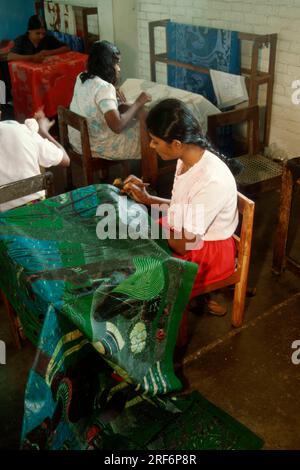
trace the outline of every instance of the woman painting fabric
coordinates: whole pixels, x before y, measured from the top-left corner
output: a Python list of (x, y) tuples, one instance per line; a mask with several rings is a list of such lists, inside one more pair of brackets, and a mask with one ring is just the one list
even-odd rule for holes
[[(127, 104), (123, 95), (117, 92), (116, 86), (120, 72), (120, 52), (117, 47), (107, 41), (98, 41), (93, 44), (88, 60), (87, 71), (80, 74), (77, 78), (75, 85), (73, 98), (69, 110), (87, 118), (92, 156), (113, 160), (140, 159), (140, 138), (138, 121), (134, 119), (142, 109), (145, 103), (151, 101), (151, 97), (143, 91), (132, 105)], [(76, 130), (69, 129), (69, 136), (70, 142), (76, 150), (80, 151), (80, 136)]]
[[(148, 193), (142, 181), (134, 176), (129, 176), (125, 182), (124, 191), (138, 202), (146, 205), (159, 204), (169, 204), (167, 220), (163, 219), (162, 225), (169, 228), (168, 243), (175, 256), (198, 264), (198, 271), (190, 298), (198, 296), (207, 285), (226, 278), (234, 272), (235, 266), (235, 244), (233, 236), (238, 224), (237, 191), (235, 180), (228, 166), (225, 158), (218, 156), (208, 149), (210, 145), (203, 136), (198, 122), (186, 106), (181, 101), (174, 99), (167, 99), (156, 105), (148, 114), (146, 121), (151, 140), (150, 145), (163, 160), (178, 160), (173, 187), (171, 200), (154, 197)], [(210, 313), (218, 315), (226, 314), (226, 309), (214, 301), (208, 301), (208, 306)], [(228, 160), (229, 166), (232, 161)]]
[(41, 62), (46, 57), (51, 55), (63, 53), (69, 51), (69, 47), (55, 38), (55, 36), (47, 35), (44, 27), (41, 21), (37, 15), (34, 15), (29, 18), (27, 32), (23, 35), (15, 39), (13, 48), (10, 51), (8, 55), (8, 60), (18, 61), (19, 60), (23, 60), (35, 62)]

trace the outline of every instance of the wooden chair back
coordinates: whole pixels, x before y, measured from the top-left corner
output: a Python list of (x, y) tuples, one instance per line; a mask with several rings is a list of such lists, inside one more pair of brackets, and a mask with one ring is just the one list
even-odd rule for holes
[(259, 133), (259, 108), (256, 104), (248, 107), (225, 112), (219, 114), (208, 116), (208, 136), (213, 145), (218, 148), (219, 144), (218, 139), (218, 128), (223, 126), (247, 122), (247, 138), (248, 150), (247, 154), (235, 158), (244, 166), (243, 172), (236, 176), (237, 185), (240, 191), (251, 195), (279, 188), (281, 180), (282, 170), (282, 166), (259, 153), (260, 152)]
[[(46, 190), (46, 197), (50, 197), (54, 195), (53, 184), (53, 176), (51, 172), (46, 172), (46, 173), (35, 176), (0, 186), (0, 203), (5, 203), (34, 193), (42, 190)], [(4, 293), (0, 291), (8, 317), (11, 331), (14, 342), (17, 348), (21, 349), (21, 340), (24, 336), (22, 332), (22, 326), (19, 321), (18, 317)]]
[(53, 176), (51, 172), (46, 172), (46, 173), (38, 175), (32, 177), (17, 181), (13, 182), (0, 186), (0, 204), (6, 203), (13, 200), (44, 190), (46, 191), (46, 197), (50, 197), (54, 195), (53, 180)]
[(242, 325), (244, 316), (244, 310), (248, 276), (251, 251), (255, 203), (240, 193), (238, 193), (238, 208), (240, 219), (240, 231), (239, 235), (234, 235), (237, 249), (237, 262), (236, 269), (233, 274), (224, 280), (216, 282), (207, 286), (203, 293), (208, 293), (234, 284), (234, 296), (232, 310), (231, 322), (233, 326), (238, 327)]
[[(101, 172), (101, 178), (103, 181), (107, 180), (110, 167), (120, 164), (122, 165), (123, 174), (124, 178), (129, 173), (127, 160), (110, 160), (93, 157), (91, 152), (88, 127), (87, 119), (64, 107), (60, 106), (58, 108), (58, 117), (60, 137), (61, 144), (63, 145), (70, 157), (71, 162), (70, 166), (67, 170), (67, 185), (69, 190), (74, 188), (72, 176), (72, 164), (76, 164), (81, 166), (85, 186), (93, 184), (94, 180), (93, 176), (96, 171)], [(68, 125), (80, 132), (82, 153), (81, 154), (74, 150), (69, 141), (68, 132)]]

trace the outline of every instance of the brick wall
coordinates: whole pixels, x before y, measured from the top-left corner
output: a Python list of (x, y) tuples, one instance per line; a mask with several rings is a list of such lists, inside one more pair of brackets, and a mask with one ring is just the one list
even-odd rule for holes
[[(275, 85), (273, 96), (272, 124), (270, 142), (285, 150), (289, 156), (299, 156), (300, 104), (292, 103), (292, 93), (296, 91), (291, 87), (294, 80), (300, 80), (300, 0), (138, 0), (138, 33), (139, 55), (139, 77), (150, 79), (148, 25), (149, 21), (168, 18), (174, 21), (205, 26), (218, 27), (252, 33), (278, 33), (278, 42), (276, 60)], [(166, 83), (166, 66), (162, 64), (157, 64), (157, 82)], [(164, 35), (162, 31), (157, 31), (157, 52), (164, 50)], [(242, 52), (242, 61), (245, 66), (249, 57), (249, 51), (245, 48)], [(263, 51), (261, 60), (264, 64), (267, 51)], [(262, 99), (264, 91), (260, 92)]]

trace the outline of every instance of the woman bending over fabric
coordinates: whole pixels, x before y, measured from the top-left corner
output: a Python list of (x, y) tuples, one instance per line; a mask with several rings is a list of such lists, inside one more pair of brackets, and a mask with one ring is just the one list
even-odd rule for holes
[[(177, 160), (177, 164), (171, 200), (154, 197), (148, 193), (142, 181), (134, 176), (129, 176), (125, 182), (124, 191), (138, 202), (148, 205), (157, 204), (169, 204), (167, 217), (161, 220), (162, 225), (168, 229), (168, 244), (176, 257), (189, 261), (197, 263), (199, 267), (190, 298), (198, 296), (207, 285), (226, 278), (234, 272), (235, 266), (235, 244), (233, 236), (238, 224), (237, 191), (235, 180), (228, 166), (226, 157), (218, 156), (211, 151), (209, 143), (203, 136), (198, 122), (191, 112), (181, 101), (174, 99), (167, 99), (162, 101), (150, 110), (146, 122), (151, 140), (150, 145), (163, 160)], [(218, 314), (218, 310), (212, 310), (219, 305), (212, 302), (211, 313)], [(232, 161), (228, 160), (229, 166)]]
[[(88, 60), (87, 71), (82, 73), (77, 77), (72, 100), (70, 110), (87, 118), (91, 149), (93, 157), (99, 157), (111, 160), (140, 159), (140, 144), (139, 123), (135, 118), (147, 102), (151, 101), (151, 97), (143, 91), (132, 105), (127, 104), (123, 95), (115, 89), (120, 73), (120, 52), (117, 47), (107, 41), (98, 41), (93, 44)], [(81, 148), (79, 133), (73, 129), (69, 129), (70, 144), (79, 152)]]

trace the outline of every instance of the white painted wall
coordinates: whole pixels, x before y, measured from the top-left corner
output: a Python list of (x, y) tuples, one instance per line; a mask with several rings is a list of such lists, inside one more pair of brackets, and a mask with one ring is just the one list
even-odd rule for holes
[(137, 35), (138, 37), (137, 28), (137, 0), (113, 0), (113, 12), (114, 26), (115, 42), (122, 54), (121, 71), (121, 78), (124, 80), (129, 77), (134, 78), (138, 78), (138, 58)]
[[(100, 28), (101, 30), (101, 18), (99, 14), (99, 7), (100, 1), (98, 0), (59, 0), (58, 4), (59, 3), (68, 4), (78, 6), (94, 7), (98, 7), (98, 22), (96, 15), (90, 16), (88, 20), (88, 23), (89, 31), (95, 34), (98, 34), (99, 30)], [(106, 1), (111, 2), (111, 0), (101, 0), (101, 3), (108, 2)]]
[[(300, 126), (300, 104), (293, 104), (291, 99), (293, 91), (292, 84), (295, 80), (300, 80), (300, 0), (138, 0), (138, 33), (139, 55), (139, 77), (150, 79), (148, 25), (149, 21), (168, 18), (178, 22), (225, 28), (233, 30), (256, 33), (278, 33), (278, 42), (276, 64), (275, 84), (273, 96), (273, 103), (270, 144), (274, 142), (277, 146), (286, 150), (290, 156), (299, 156), (300, 140), (299, 134)], [(166, 67), (162, 64), (157, 65), (157, 81), (164, 83), (166, 79)], [(164, 38), (162, 32), (158, 32), (158, 52), (164, 49)], [(247, 51), (243, 50), (243, 61), (247, 62)]]
[(137, 77), (138, 72), (137, 23), (137, 0), (59, 0), (63, 3), (82, 6), (98, 6), (98, 24), (95, 20), (95, 17), (90, 21), (89, 26), (90, 30), (94, 32), (99, 30), (101, 39), (105, 39), (115, 43), (119, 48), (122, 54), (122, 62), (121, 79), (124, 80), (129, 77)]

